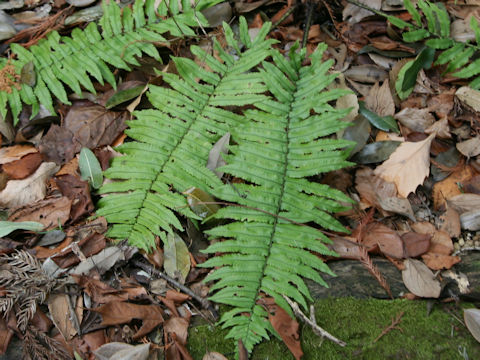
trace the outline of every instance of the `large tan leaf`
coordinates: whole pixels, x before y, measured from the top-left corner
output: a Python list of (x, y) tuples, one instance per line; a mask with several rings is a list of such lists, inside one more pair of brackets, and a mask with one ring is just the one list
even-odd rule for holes
[(4, 189), (0, 193), (0, 205), (7, 207), (19, 207), (43, 199), (46, 194), (46, 187), (45, 183), (47, 179), (58, 171), (59, 166), (52, 162), (44, 162), (39, 167), (34, 174), (23, 180), (13, 180), (9, 181)]
[(422, 184), (424, 180), (429, 174), (430, 156), (429, 158), (430, 147), (435, 135), (433, 134), (424, 140), (419, 142), (405, 142), (400, 145), (384, 163), (375, 169), (374, 173), (387, 181), (394, 182), (400, 195), (406, 197), (410, 193), (415, 191), (418, 185)]
[(480, 310), (478, 309), (468, 309), (464, 310), (464, 317), (465, 323), (467, 327), (475, 339), (479, 342), (480, 342)]
[(417, 296), (421, 297), (438, 298), (441, 292), (441, 286), (439, 281), (435, 277), (433, 273), (423, 262), (413, 259), (408, 259), (404, 261), (405, 268), (402, 272), (402, 278), (404, 283), (408, 290)]

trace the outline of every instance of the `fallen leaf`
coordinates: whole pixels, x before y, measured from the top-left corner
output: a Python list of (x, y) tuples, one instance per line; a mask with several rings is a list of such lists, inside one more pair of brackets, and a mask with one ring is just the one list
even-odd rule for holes
[(476, 209), (471, 211), (462, 213), (460, 216), (460, 220), (462, 229), (464, 229), (472, 231), (476, 231), (480, 230), (480, 209)]
[(172, 317), (165, 321), (163, 328), (166, 333), (169, 334), (175, 333), (178, 341), (184, 345), (187, 343), (188, 331), (189, 322), (187, 319), (180, 317)]
[(457, 150), (469, 159), (470, 158), (476, 156), (480, 154), (480, 137), (475, 137), (462, 142), (457, 143), (456, 146)]
[(9, 179), (14, 180), (18, 180), (23, 179), (29, 176), (34, 173), (43, 161), (41, 154), (37, 152), (28, 154), (18, 160), (9, 163), (3, 164), (2, 168), (4, 172), (8, 175)]
[(402, 279), (407, 289), (412, 293), (419, 297), (434, 298), (439, 298), (441, 291), (441, 286), (439, 281), (435, 277), (431, 270), (422, 262), (414, 259), (408, 259), (404, 261), (405, 266), (405, 270), (402, 271)]
[(472, 211), (480, 208), (480, 194), (471, 194), (467, 193), (465, 194), (461, 194), (451, 197), (448, 201), (449, 206), (455, 209), (459, 214), (466, 212)]
[(0, 205), (6, 207), (10, 207), (10, 208), (23, 206), (42, 199), (46, 196), (46, 180), (51, 176), (56, 173), (59, 168), (54, 162), (43, 162), (31, 177), (21, 180), (14, 180), (8, 181), (7, 185), (0, 193)]
[(409, 232), (402, 235), (401, 238), (404, 244), (405, 254), (406, 257), (410, 257), (412, 258), (417, 257), (427, 252), (430, 246), (430, 242), (431, 236), (427, 234), (422, 234), (411, 232)]
[(301, 346), (299, 332), (299, 323), (293, 318), (283, 309), (274, 303), (272, 299), (265, 299), (267, 302), (270, 323), (280, 336), (294, 357), (298, 360), (303, 356), (303, 352)]
[(450, 131), (450, 129), (448, 123), (448, 119), (446, 116), (433, 123), (432, 125), (425, 129), (425, 133), (430, 134), (435, 134), (436, 138), (449, 139), (452, 137)]
[(181, 276), (180, 281), (184, 282), (190, 270), (190, 254), (187, 247), (182, 239), (177, 233), (167, 235), (167, 241), (164, 247), (164, 269), (166, 274), (176, 279), (180, 274)]
[(72, 201), (66, 197), (60, 196), (62, 197), (50, 197), (22, 207), (15, 209), (10, 213), (9, 218), (10, 221), (34, 221), (43, 224), (45, 230), (49, 230), (65, 224), (69, 219), (69, 217)]
[(395, 231), (384, 225), (379, 223), (372, 223), (368, 224), (365, 230), (365, 235), (362, 240), (362, 244), (366, 246), (370, 251), (374, 249), (378, 246), (381, 253), (385, 254), (394, 258), (400, 259), (404, 257), (403, 243), (399, 235)]
[(132, 256), (132, 255), (138, 250), (123, 246), (113, 246), (105, 249), (101, 251), (97, 254), (93, 256), (82, 262), (69, 272), (72, 274), (87, 274), (94, 268), (101, 274), (109, 270), (119, 261), (125, 260)]
[(15, 145), (13, 146), (0, 148), (0, 164), (6, 164), (15, 161), (19, 160), (23, 157), (29, 154), (39, 152), (36, 148), (31, 145)]
[(386, 211), (396, 213), (407, 217), (413, 221), (416, 221), (412, 207), (409, 200), (404, 198), (390, 197), (382, 198), (384, 197), (379, 197), (378, 201), (382, 209)]
[(398, 194), (395, 185), (382, 179), (374, 174), (372, 169), (367, 167), (362, 167), (357, 170), (355, 176), (355, 187), (361, 197), (362, 202), (380, 209), (382, 208), (379, 199), (382, 198), (394, 197)]
[(91, 214), (95, 208), (91, 196), (88, 182), (80, 179), (72, 175), (62, 175), (56, 177), (55, 182), (59, 188), (62, 194), (72, 200), (72, 204), (70, 212), (70, 216), (72, 223), (85, 216)]
[(0, 221), (0, 238), (6, 236), (12, 232), (16, 230), (24, 230), (37, 232), (42, 231), (44, 227), (42, 223), (31, 221), (14, 222), (10, 221)]
[(98, 160), (93, 152), (89, 149), (84, 147), (81, 150), (79, 158), (79, 167), (81, 174), (82, 180), (87, 180), (94, 189), (98, 189), (102, 185), (103, 179), (103, 174), (102, 169)]
[(94, 352), (97, 360), (147, 360), (149, 356), (150, 347), (150, 343), (142, 344), (136, 346), (124, 343), (115, 342), (111, 342), (101, 346), (96, 350)]
[(477, 112), (480, 112), (480, 91), (472, 89), (471, 87), (467, 86), (462, 86), (456, 91), (455, 96), (462, 102), (470, 107)]
[[(0, 355), (2, 355), (6, 352), (14, 333), (13, 329), (12, 329), (7, 326), (7, 322), (4, 316), (3, 316), (1, 317), (0, 318)], [(8, 317), (12, 317), (10, 314)]]
[(434, 184), (433, 189), (433, 193), (434, 209), (437, 210), (441, 208), (445, 203), (446, 200), (449, 200), (455, 196), (462, 194), (462, 192), (458, 185), (458, 184), (468, 180), (473, 177), (474, 172), (471, 166), (465, 166), (460, 169), (453, 172), (453, 173), (443, 180)]
[(457, 211), (453, 207), (449, 206), (446, 212), (439, 217), (439, 229), (446, 232), (451, 237), (457, 237), (460, 235), (461, 231), (460, 217)]
[(480, 342), (480, 309), (465, 309), (464, 312), (464, 317), (465, 323), (470, 332), (475, 339), (479, 342)]
[[(77, 331), (72, 320), (71, 321), (72, 316), (71, 312), (70, 299), (68, 294), (55, 294), (57, 295), (50, 296), (48, 300), (48, 306), (50, 314), (55, 325), (62, 335), (66, 341), (71, 340), (77, 333)], [(83, 308), (83, 299), (80, 295), (77, 299), (77, 303), (75, 307), (75, 314), (78, 320), (78, 324), (80, 324), (82, 320)]]
[(142, 325), (138, 331), (133, 336), (134, 341), (148, 334), (157, 326), (164, 322), (163, 316), (163, 312), (160, 306), (156, 305), (140, 305), (122, 302), (111, 302), (91, 310), (99, 313), (102, 317), (102, 321), (101, 326), (120, 325), (129, 323), (134, 319), (138, 319), (142, 321)]
[(217, 171), (216, 169), (226, 164), (226, 163), (222, 156), (228, 152), (228, 147), (230, 140), (230, 133), (228, 132), (220, 138), (214, 145), (210, 150), (208, 159), (206, 167), (211, 170), (214, 171), (218, 178), (222, 178), (224, 173), (221, 171)]
[(449, 255), (453, 252), (454, 248), (453, 243), (449, 235), (445, 231), (441, 230), (436, 230), (431, 239), (429, 251), (431, 253), (435, 253), (440, 254)]
[(433, 253), (428, 253), (421, 256), (426, 266), (431, 269), (434, 270), (450, 269), (454, 265), (461, 261), (460, 257), (456, 256), (452, 256), (443, 254)]
[(397, 148), (387, 161), (375, 169), (374, 173), (387, 181), (394, 182), (400, 195), (406, 197), (410, 193), (415, 191), (418, 185), (422, 184), (424, 180), (429, 174), (430, 160), (429, 152), (431, 143), (434, 138), (433, 134), (424, 140), (419, 142), (404, 142)]
[(365, 104), (368, 109), (382, 117), (385, 116), (390, 116), (394, 115), (395, 111), (395, 106), (391, 92), (388, 78), (383, 82), (382, 86), (379, 86), (379, 83), (375, 83), (370, 90), (369, 95), (365, 99)]
[(85, 257), (89, 257), (93, 255), (98, 254), (101, 250), (105, 249), (106, 244), (106, 240), (103, 234), (93, 233), (91, 235), (73, 243), (66, 248), (61, 250), (62, 251), (52, 256), (52, 260), (61, 268), (68, 268), (77, 264), (82, 260), (82, 256)]
[(425, 132), (426, 129), (430, 127), (436, 122), (434, 117), (427, 108), (420, 109), (416, 108), (408, 108), (408, 107), (401, 110), (401, 111), (394, 115), (394, 118), (400, 122), (403, 125), (414, 131), (421, 132)]
[(203, 356), (202, 360), (228, 360), (226, 357), (221, 354), (217, 352), (208, 352)]

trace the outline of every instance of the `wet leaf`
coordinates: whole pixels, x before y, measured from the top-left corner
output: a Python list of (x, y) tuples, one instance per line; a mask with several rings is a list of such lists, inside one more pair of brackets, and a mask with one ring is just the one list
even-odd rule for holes
[[(125, 102), (129, 101), (137, 97), (144, 92), (145, 88), (145, 83), (140, 83), (142, 84), (131, 87), (123, 89), (120, 89), (108, 99), (105, 105), (106, 109), (110, 109)], [(139, 81), (131, 81), (135, 84)]]
[(419, 297), (434, 298), (439, 298), (441, 291), (441, 286), (439, 281), (435, 277), (433, 273), (423, 262), (413, 259), (408, 259), (404, 261), (405, 268), (402, 272), (402, 278), (405, 285), (410, 292)]
[(203, 219), (207, 219), (211, 216), (215, 214), (220, 208), (218, 204), (215, 204), (215, 200), (212, 196), (201, 189), (197, 188), (191, 188), (184, 192), (187, 197), (188, 204), (194, 213)]
[(98, 189), (102, 185), (103, 179), (103, 173), (99, 161), (90, 149), (83, 147), (80, 153), (79, 162), (79, 166), (82, 177), (83, 180), (88, 180), (93, 188)]
[(34, 87), (36, 83), (36, 74), (33, 61), (29, 61), (22, 67), (21, 71), (20, 82), (31, 87)]

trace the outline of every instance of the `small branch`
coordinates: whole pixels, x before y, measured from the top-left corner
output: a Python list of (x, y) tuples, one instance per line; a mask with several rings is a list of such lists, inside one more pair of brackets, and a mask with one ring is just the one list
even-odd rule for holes
[(307, 5), (307, 11), (306, 9), (307, 14), (305, 22), (305, 27), (301, 46), (302, 46), (303, 49), (307, 44), (308, 39), (308, 35), (311, 25), (314, 7), (315, 6), (313, 2), (308, 0)]
[(287, 296), (283, 295), (284, 299), (288, 302), (295, 314), (295, 315), (301, 319), (310, 326), (315, 334), (321, 337), (326, 338), (331, 341), (343, 347), (347, 344), (343, 341), (338, 339), (319, 326), (316, 322), (313, 304), (310, 308), (310, 318), (307, 317), (299, 308), (298, 304), (287, 297)]
[(138, 260), (133, 260), (133, 264), (138, 267), (147, 272), (157, 277), (161, 278), (165, 280), (174, 286), (200, 303), (204, 309), (210, 311), (215, 321), (218, 320), (218, 313), (213, 306), (211, 302), (204, 298), (199, 296), (190, 289), (164, 273), (156, 269), (150, 265), (145, 263)]
[(396, 326), (400, 323), (402, 317), (404, 314), (403, 310), (402, 312), (400, 312), (394, 320), (392, 317), (392, 322), (388, 327), (384, 329), (381, 333), (373, 342), (374, 343), (375, 343), (381, 338), (385, 335), (389, 333), (391, 330), (396, 329), (402, 331), (403, 331), (400, 327)]

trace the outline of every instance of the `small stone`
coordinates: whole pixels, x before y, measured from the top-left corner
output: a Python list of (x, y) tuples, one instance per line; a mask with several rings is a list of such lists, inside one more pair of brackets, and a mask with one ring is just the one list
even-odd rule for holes
[(458, 242), (459, 246), (462, 247), (465, 245), (465, 240), (462, 238), (460, 238)]
[(466, 247), (473, 247), (474, 245), (474, 241), (470, 239), (465, 242)]
[(459, 251), (460, 250), (460, 246), (459, 243), (455, 242), (457, 243), (454, 243), (454, 249), (455, 251)]
[(475, 240), (474, 245), (476, 248), (480, 248), (480, 241), (476, 241)]

